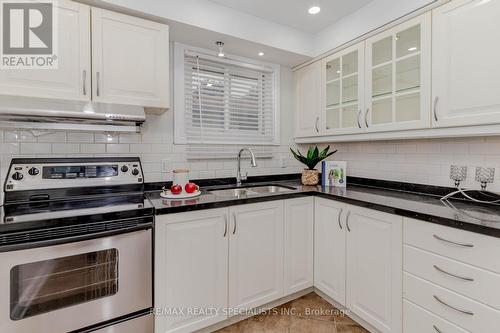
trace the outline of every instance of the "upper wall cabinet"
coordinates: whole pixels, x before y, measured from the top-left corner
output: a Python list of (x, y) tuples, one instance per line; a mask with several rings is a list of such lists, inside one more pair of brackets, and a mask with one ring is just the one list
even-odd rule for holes
[(364, 97), (364, 43), (360, 43), (322, 60), (322, 101), (320, 117), (320, 133), (323, 135), (330, 135), (359, 133), (364, 131), (361, 118), (364, 107), (363, 101)]
[(321, 104), (321, 62), (317, 62), (302, 68), (295, 72), (296, 104), (295, 131), (297, 137), (305, 137), (319, 135), (319, 128)]
[(0, 70), (0, 94), (9, 95), (89, 101), (91, 97), (90, 23), (90, 7), (73, 1), (61, 0), (56, 3), (58, 19), (58, 47), (57, 51), (58, 69), (26, 69)]
[(404, 23), (371, 38), (366, 41), (366, 107), (365, 119), (369, 131), (382, 131), (426, 128), (430, 127), (430, 107), (431, 39), (431, 15), (428, 13)]
[(433, 113), (433, 127), (441, 127), (500, 123), (500, 68), (499, 64), (500, 54), (500, 23), (499, 19), (500, 7), (500, 1), (456, 0), (437, 8), (433, 12), (433, 88), (432, 86), (434, 108)]
[(93, 70), (92, 85), (94, 100), (101, 102), (136, 105), (148, 107), (167, 108), (169, 104), (169, 31), (167, 25), (141, 19), (97, 8), (92, 8), (92, 66)]

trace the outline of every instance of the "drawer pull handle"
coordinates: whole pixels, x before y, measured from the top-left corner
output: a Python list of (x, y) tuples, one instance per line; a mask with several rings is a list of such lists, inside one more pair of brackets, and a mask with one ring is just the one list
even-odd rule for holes
[(436, 265), (433, 265), (434, 268), (438, 271), (446, 275), (456, 278), (466, 281), (474, 282), (474, 279), (469, 277), (465, 277), (453, 274), (454, 273), (450, 273), (442, 269)]
[(451, 309), (461, 313), (464, 314), (472, 316), (474, 315), (474, 313), (470, 311), (466, 310), (462, 310), (452, 306), (441, 300), (438, 296), (434, 295), (433, 296), (436, 301), (437, 301), (441, 304)]
[(228, 222), (227, 215), (224, 215), (225, 225), (224, 233), (223, 237), (225, 238), (227, 236), (228, 226)]
[(438, 333), (444, 333), (435, 325), (433, 325), (434, 330)]
[(234, 235), (236, 234), (237, 224), (237, 217), (236, 212), (233, 212), (234, 224), (234, 226), (232, 234)]
[(341, 209), (339, 210), (338, 219), (338, 223), (341, 230), (343, 229), (341, 222), (341, 218), (342, 212), (343, 209)]
[(464, 247), (466, 247), (471, 248), (475, 246), (473, 244), (461, 243), (448, 240), (436, 235), (433, 235), (434, 238), (443, 242), (459, 246)]

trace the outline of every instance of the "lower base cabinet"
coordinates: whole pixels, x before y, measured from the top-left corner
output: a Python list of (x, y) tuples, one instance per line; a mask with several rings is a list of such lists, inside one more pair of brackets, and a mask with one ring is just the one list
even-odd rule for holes
[(186, 213), (158, 216), (155, 223), (155, 333), (176, 332), (189, 332), (206, 327), (226, 319), (227, 315), (221, 311), (204, 315), (196, 314), (190, 311), (197, 308), (216, 309), (222, 310), (227, 307), (228, 288), (228, 240), (227, 209), (215, 209)]
[(273, 201), (264, 203), (236, 206), (229, 208), (232, 225), (230, 229), (229, 252), (229, 307), (238, 311), (245, 311), (283, 297), (283, 201)]
[(282, 201), (275, 201), (222, 208), (158, 216), (155, 223), (155, 333), (192, 332), (220, 322), (240, 313), (276, 300), (284, 296), (286, 283), (287, 294), (302, 290), (312, 286), (313, 266), (313, 198), (309, 197)]
[(254, 308), (308, 288), (313, 285), (369, 324), (384, 333), (400, 333), (402, 329), (402, 218), (393, 215), (336, 202), (328, 199), (306, 197), (280, 201), (274, 201), (206, 210), (158, 216), (155, 225), (155, 333), (191, 332), (202, 329)]
[(326, 294), (372, 326), (384, 333), (398, 333), (402, 331), (402, 218), (397, 216), (355, 206), (344, 204), (321, 198), (315, 198), (315, 287)]

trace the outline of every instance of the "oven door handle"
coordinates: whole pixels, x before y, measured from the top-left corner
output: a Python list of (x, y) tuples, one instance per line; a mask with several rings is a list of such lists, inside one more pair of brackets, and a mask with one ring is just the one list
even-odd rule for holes
[(16, 244), (0, 246), (0, 253), (34, 248), (41, 247), (70, 243), (89, 240), (117, 235), (137, 231), (152, 229), (153, 225), (152, 221), (151, 222), (145, 223), (131, 227), (121, 229), (111, 230), (104, 231), (81, 235), (64, 237), (55, 239), (31, 242)]

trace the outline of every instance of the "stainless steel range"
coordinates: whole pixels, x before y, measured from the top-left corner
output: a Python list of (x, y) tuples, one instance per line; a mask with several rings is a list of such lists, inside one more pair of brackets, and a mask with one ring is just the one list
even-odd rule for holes
[(150, 312), (152, 305), (152, 239), (153, 207), (143, 193), (143, 176), (140, 160), (136, 158), (67, 158), (63, 159), (13, 159), (4, 185), (4, 205), (1, 213), (0, 240), (0, 332), (37, 333), (94, 332), (105, 333), (153, 333), (153, 322)]

